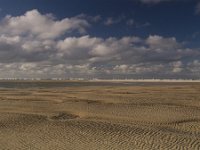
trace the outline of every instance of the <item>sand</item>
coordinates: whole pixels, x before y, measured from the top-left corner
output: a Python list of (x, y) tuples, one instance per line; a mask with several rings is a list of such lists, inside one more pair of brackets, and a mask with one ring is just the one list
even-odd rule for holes
[(0, 149), (3, 150), (93, 150), (200, 150), (200, 83), (161, 83), (159, 84), (138, 85), (132, 86), (124, 84), (121, 86), (108, 85), (104, 86), (84, 86), (52, 88), (0, 89)]

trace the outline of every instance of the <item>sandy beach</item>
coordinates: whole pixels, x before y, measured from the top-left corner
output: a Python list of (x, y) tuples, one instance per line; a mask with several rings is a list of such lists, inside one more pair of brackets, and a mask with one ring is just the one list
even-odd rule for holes
[(56, 87), (47, 87), (39, 88), (35, 87), (19, 88), (0, 88), (0, 149), (3, 150), (94, 150), (200, 150), (200, 83), (180, 83), (157, 83), (139, 84), (133, 85), (128, 83), (119, 85), (109, 84), (99, 85), (96, 83), (89, 86), (83, 85)]

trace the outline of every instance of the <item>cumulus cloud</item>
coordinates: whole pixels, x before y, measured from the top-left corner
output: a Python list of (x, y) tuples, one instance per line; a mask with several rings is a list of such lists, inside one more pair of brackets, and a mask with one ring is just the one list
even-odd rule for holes
[(56, 38), (67, 32), (69, 32), (73, 30), (77, 30), (82, 33), (84, 33), (86, 28), (90, 25), (89, 24), (86, 20), (76, 17), (69, 18), (65, 18), (62, 20), (57, 21), (53, 15), (51, 14), (46, 14), (44, 15), (39, 12), (36, 10), (27, 11), (24, 15), (15, 17), (8, 15), (1, 21), (0, 26), (0, 33), (3, 34), (13, 36), (17, 35), (24, 36), (33, 36), (37, 37), (41, 39), (52, 38)]
[(160, 52), (163, 51), (176, 49), (182, 46), (181, 45), (181, 44), (176, 41), (176, 38), (173, 37), (169, 38), (164, 38), (161, 36), (155, 35), (153, 36), (151, 35), (147, 38), (146, 42), (150, 47), (150, 48), (154, 49), (154, 50), (159, 52), (160, 50)]
[[(94, 77), (105, 78), (122, 77), (127, 76), (131, 78), (154, 77), (161, 77), (166, 78), (170, 76), (175, 77), (191, 74), (191, 76), (199, 74), (199, 58), (200, 54), (199, 50), (187, 48), (174, 37), (165, 37), (157, 35), (151, 35), (145, 38), (133, 36), (125, 36), (120, 38), (114, 37), (104, 38), (91, 36), (86, 34), (82, 35), (83, 32), (87, 33), (87, 29), (90, 25), (88, 20), (95, 19), (82, 14), (71, 18), (66, 18), (58, 21), (52, 14), (42, 14), (36, 10), (26, 12), (23, 16), (6, 16), (0, 23), (0, 78), (4, 77), (40, 77), (44, 78), (59, 77)], [(71, 36), (73, 32), (78, 32), (79, 36)]]

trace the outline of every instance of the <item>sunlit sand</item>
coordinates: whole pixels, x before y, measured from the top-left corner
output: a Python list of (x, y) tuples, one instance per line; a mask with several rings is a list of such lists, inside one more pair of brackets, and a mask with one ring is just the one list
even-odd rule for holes
[(41, 88), (1, 88), (0, 93), (0, 149), (5, 150), (25, 150), (29, 149), (56, 150), (106, 150), (110, 149), (123, 150), (151, 150), (163, 149), (169, 150), (186, 149), (196, 150), (200, 149), (200, 83), (164, 83), (131, 85), (127, 84), (116, 85), (110, 84), (99, 86), (98, 82), (90, 86), (79, 85), (81, 86)]

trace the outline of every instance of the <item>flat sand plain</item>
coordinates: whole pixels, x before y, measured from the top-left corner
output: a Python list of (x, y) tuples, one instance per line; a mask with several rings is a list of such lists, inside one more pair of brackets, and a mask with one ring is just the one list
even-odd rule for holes
[(89, 86), (84, 86), (85, 84), (80, 86), (41, 88), (0, 88), (0, 149), (3, 150), (200, 150), (200, 83), (153, 83), (133, 85), (127, 84), (118, 85), (110, 84), (101, 86), (97, 83)]

